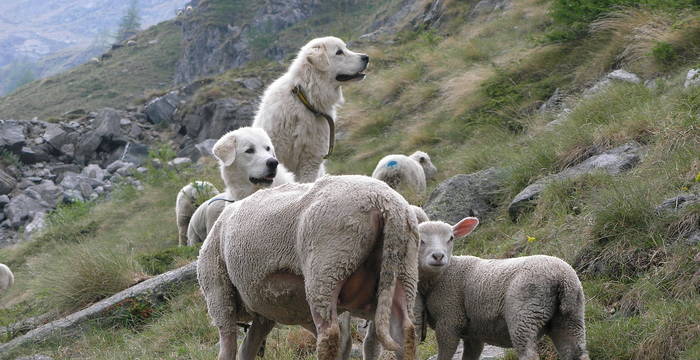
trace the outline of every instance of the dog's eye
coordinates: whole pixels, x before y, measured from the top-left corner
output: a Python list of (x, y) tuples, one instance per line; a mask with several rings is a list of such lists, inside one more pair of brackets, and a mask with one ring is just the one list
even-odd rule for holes
[(270, 146), (266, 146), (265, 149), (266, 151), (270, 151), (271, 147), (270, 149)]
[(251, 154), (255, 153), (255, 149), (253, 148), (247, 148), (249, 149), (245, 150), (245, 153)]
[(340, 48), (338, 51), (337, 49), (336, 55), (343, 55), (343, 52)]
[(449, 240), (448, 239), (448, 243), (453, 241), (454, 240), (454, 236), (451, 236)]

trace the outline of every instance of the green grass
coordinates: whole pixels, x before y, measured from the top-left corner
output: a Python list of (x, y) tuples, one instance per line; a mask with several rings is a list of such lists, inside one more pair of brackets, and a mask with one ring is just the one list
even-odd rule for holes
[(119, 108), (135, 103), (151, 90), (169, 87), (175, 75), (176, 63), (180, 56), (181, 29), (173, 21), (162, 23), (152, 27), (137, 36), (137, 46), (125, 47), (112, 51), (113, 57), (99, 64), (87, 63), (55, 76), (32, 82), (18, 89), (14, 92), (0, 99), (0, 118), (30, 119), (36, 116), (43, 119), (57, 117), (65, 112), (77, 109), (84, 109), (89, 111), (103, 107), (115, 107)]

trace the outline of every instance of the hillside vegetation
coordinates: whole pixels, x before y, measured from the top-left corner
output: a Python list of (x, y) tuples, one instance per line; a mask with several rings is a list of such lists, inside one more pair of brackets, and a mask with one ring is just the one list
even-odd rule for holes
[[(588, 347), (592, 359), (700, 359), (700, 245), (687, 237), (700, 228), (700, 207), (697, 203), (675, 211), (656, 210), (664, 200), (683, 194), (700, 194), (700, 86), (683, 87), (687, 69), (700, 67), (700, 12), (695, 1), (527, 0), (511, 2), (504, 11), (470, 15), (473, 2), (447, 0), (439, 27), (402, 30), (389, 41), (361, 42), (351, 20), (346, 29), (353, 48), (368, 52), (372, 60), (366, 81), (345, 87), (346, 105), (339, 111), (339, 139), (327, 169), (334, 174), (370, 174), (377, 161), (388, 153), (428, 152), (439, 171), (430, 188), (456, 174), (468, 174), (493, 167), (501, 170), (503, 184), (496, 197), (494, 213), (473, 234), (455, 245), (455, 253), (495, 258), (541, 254), (561, 257), (577, 269), (585, 290)], [(111, 200), (63, 207), (52, 214), (49, 228), (37, 239), (0, 252), (0, 261), (17, 269), (17, 286), (0, 298), (7, 305), (0, 310), (0, 323), (6, 324), (51, 310), (64, 314), (112, 294), (151, 274), (163, 272), (195, 258), (197, 249), (174, 248), (177, 242), (174, 208), (176, 190), (194, 178), (221, 183), (212, 162), (183, 171), (152, 169), (144, 176), (145, 190), (140, 194), (130, 187), (121, 188)], [(55, 358), (132, 359), (141, 358), (214, 359), (219, 336), (207, 317), (205, 304), (196, 286), (172, 293), (167, 302), (158, 306), (136, 303), (111, 317), (95, 321), (78, 337), (57, 337), (3, 356), (43, 353)], [(619, 175), (596, 172), (548, 184), (535, 204), (514, 221), (508, 213), (508, 204), (525, 186), (582, 162), (590, 156), (631, 142), (644, 149), (639, 165)], [(268, 337), (266, 359), (313, 359), (313, 343), (298, 328), (280, 326)], [(230, 81), (246, 70), (279, 71), (279, 66), (261, 61), (216, 77), (212, 83), (200, 89), (188, 106), (235, 93)], [(588, 90), (610, 71), (621, 68), (636, 73), (648, 83), (614, 83), (595, 92)], [(308, 32), (292, 31), (298, 43), (323, 32), (341, 31), (343, 25), (330, 20), (309, 19)], [(540, 106), (556, 92), (564, 95), (562, 109), (539, 111)], [(421, 347), (421, 360), (437, 352), (432, 333)], [(557, 359), (551, 343), (546, 339), (540, 344), (542, 359)], [(173, 153), (165, 147), (151, 156), (167, 160)], [(359, 8), (375, 15), (387, 4)]]

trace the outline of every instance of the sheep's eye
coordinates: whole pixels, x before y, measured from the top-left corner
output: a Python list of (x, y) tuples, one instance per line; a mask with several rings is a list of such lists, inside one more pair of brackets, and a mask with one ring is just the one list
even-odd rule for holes
[(448, 239), (448, 243), (453, 241), (454, 240), (454, 236), (451, 236), (449, 240)]
[(427, 160), (423, 157), (420, 157), (419, 160), (422, 164), (424, 162)]
[(245, 150), (245, 153), (251, 154), (255, 153), (255, 149), (253, 148), (247, 148), (249, 149)]
[(266, 146), (265, 149), (266, 151), (270, 151), (270, 146)]
[(337, 49), (336, 55), (343, 55), (343, 52), (340, 48), (338, 51)]

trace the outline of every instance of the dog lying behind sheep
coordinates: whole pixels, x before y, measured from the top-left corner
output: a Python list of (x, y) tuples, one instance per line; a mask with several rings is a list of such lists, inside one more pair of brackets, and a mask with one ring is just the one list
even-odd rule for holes
[(221, 176), (226, 186), (226, 192), (214, 196), (197, 207), (187, 225), (187, 239), (186, 244), (190, 246), (203, 242), (211, 228), (226, 205), (246, 197), (258, 190), (287, 183), (294, 182), (294, 176), (278, 163), (272, 143), (266, 132), (261, 128), (243, 127), (225, 134), (215, 144), (212, 150), (213, 155), (219, 162)]
[(179, 236), (178, 240), (179, 246), (187, 245), (187, 236), (188, 226), (195, 211), (206, 200), (219, 193), (219, 190), (211, 183), (204, 181), (194, 181), (181, 189), (178, 193), (176, 200), (176, 205), (175, 210)]
[(10, 288), (14, 283), (14, 276), (12, 272), (8, 266), (0, 263), (0, 293), (4, 292)]
[(266, 335), (272, 330), (275, 322), (301, 325), (317, 335), (317, 357), (322, 360), (334, 359), (338, 352), (339, 331), (336, 314), (348, 310), (352, 315), (375, 321), (378, 339), (386, 349), (396, 351), (405, 348), (410, 355), (415, 353), (413, 310), (418, 273), (417, 262), (418, 240), (416, 215), (406, 200), (382, 182), (363, 176), (326, 176), (313, 183), (284, 185), (276, 188), (259, 191), (226, 207), (209, 234), (200, 251), (197, 270), (199, 282), (206, 300), (208, 311), (219, 331), (220, 345), (219, 360), (236, 359), (237, 322), (253, 322), (239, 351), (240, 359), (253, 359)]
[(584, 296), (580, 281), (572, 267), (560, 259), (543, 255), (497, 260), (482, 259), (471, 256), (452, 256), (453, 240), (468, 235), (478, 224), (477, 218), (466, 218), (453, 226), (440, 222), (426, 222), (419, 225), (420, 246), (419, 255), (419, 289), (427, 314), (428, 325), (435, 330), (439, 349), (438, 360), (451, 360), (461, 339), (464, 343), (463, 360), (478, 359), (485, 343), (505, 347), (514, 347), (520, 360), (532, 360), (539, 359), (536, 346), (538, 338), (545, 334), (552, 338), (561, 360), (588, 360), (585, 337), (584, 312)]
[(405, 190), (422, 195), (426, 193), (426, 183), (438, 171), (432, 163), (430, 158), (427, 153), (421, 151), (417, 151), (409, 156), (397, 154), (387, 155), (380, 160), (373, 172), (372, 177), (386, 182), (389, 186), (405, 195)]

